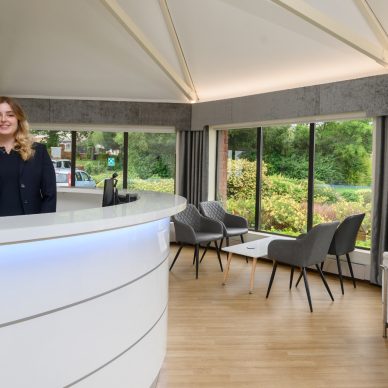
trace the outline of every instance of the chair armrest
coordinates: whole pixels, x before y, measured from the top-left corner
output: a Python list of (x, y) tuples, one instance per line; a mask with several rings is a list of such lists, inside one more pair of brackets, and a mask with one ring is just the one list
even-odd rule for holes
[(297, 266), (302, 266), (303, 262), (303, 258), (301, 256), (301, 252), (300, 250), (302, 245), (300, 240), (286, 240), (278, 239), (270, 242), (268, 246), (268, 258), (279, 262)]
[(244, 228), (248, 228), (248, 223), (246, 219), (244, 217), (228, 213), (225, 213), (224, 220), (223, 219), (224, 224), (228, 227)]
[(220, 222), (216, 220), (203, 216), (201, 216), (201, 223), (200, 227), (202, 232), (218, 233), (223, 234), (223, 224)]
[(196, 238), (194, 229), (189, 225), (176, 220), (173, 220), (175, 231), (176, 241), (178, 242), (195, 244)]

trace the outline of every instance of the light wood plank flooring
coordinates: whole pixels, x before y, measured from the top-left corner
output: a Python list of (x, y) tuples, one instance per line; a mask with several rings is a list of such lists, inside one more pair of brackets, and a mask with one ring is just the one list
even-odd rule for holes
[[(338, 279), (334, 276), (326, 276), (336, 302), (331, 301), (319, 277), (314, 272), (308, 272), (314, 312), (310, 313), (303, 283), (289, 291), (289, 267), (279, 266), (269, 298), (265, 300), (272, 264), (260, 259), (256, 269), (254, 294), (248, 294), (251, 260), (248, 265), (243, 258), (233, 259), (227, 285), (222, 286), (222, 275), (214, 251), (208, 253), (200, 266), (199, 280), (195, 280), (195, 269), (192, 263), (192, 248), (184, 248), (170, 275), (169, 321), (167, 355), (159, 377), (158, 388), (207, 387), (333, 387), (388, 387), (388, 341), (382, 338), (381, 289), (360, 281), (355, 290), (349, 280), (345, 281), (345, 296), (341, 295)], [(170, 263), (178, 247), (172, 245), (170, 257)], [(226, 264), (225, 254), (222, 262)]]

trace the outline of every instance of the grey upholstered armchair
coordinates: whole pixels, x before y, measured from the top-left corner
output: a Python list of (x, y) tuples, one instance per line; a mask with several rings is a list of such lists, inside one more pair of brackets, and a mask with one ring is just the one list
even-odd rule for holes
[(184, 245), (192, 245), (195, 247), (194, 254), (194, 258), (196, 265), (196, 278), (198, 278), (199, 264), (199, 254), (200, 244), (206, 243), (206, 247), (202, 259), (210, 243), (214, 241), (221, 271), (223, 271), (222, 263), (218, 246), (217, 241), (223, 239), (223, 227), (221, 223), (215, 220), (202, 216), (194, 205), (188, 203), (186, 209), (172, 217), (175, 229), (176, 242), (181, 245), (180, 246), (170, 267), (170, 272), (173, 267)]
[[(356, 288), (356, 284), (350, 259), (349, 254), (350, 252), (354, 251), (358, 232), (365, 216), (365, 212), (360, 214), (352, 215), (344, 219), (336, 231), (333, 237), (328, 253), (336, 256), (338, 273), (340, 281), (342, 294), (344, 294), (344, 288), (343, 283), (341, 266), (339, 256), (346, 255), (349, 270), (353, 283), (354, 288)], [(322, 262), (321, 268), (322, 270), (323, 264)]]
[[(356, 283), (349, 255), (350, 252), (354, 251), (358, 232), (366, 213), (362, 213), (349, 216), (343, 220), (336, 230), (330, 245), (328, 252), (328, 254), (336, 256), (337, 268), (342, 293), (344, 296), (344, 289), (343, 280), (340, 257), (342, 255), (346, 255), (350, 275), (352, 279), (354, 288), (356, 288)], [(298, 278), (296, 285), (298, 285), (302, 274)], [(324, 262), (321, 262), (321, 270), (323, 270)]]
[[(248, 224), (247, 220), (243, 217), (236, 215), (231, 214), (226, 212), (223, 207), (221, 203), (217, 201), (208, 201), (204, 202), (200, 202), (199, 209), (204, 216), (217, 220), (221, 222), (223, 226), (223, 236), (226, 240), (226, 245), (229, 246), (229, 238), (233, 236), (240, 236), (241, 242), (244, 243), (243, 235), (248, 232)], [(222, 239), (221, 244), (222, 245)]]
[(267, 299), (271, 289), (278, 263), (284, 263), (291, 266), (290, 287), (291, 289), (293, 275), (295, 267), (300, 267), (304, 281), (311, 313), (313, 310), (307, 276), (306, 268), (314, 264), (332, 300), (334, 301), (333, 296), (321, 270), (319, 264), (324, 261), (334, 234), (340, 222), (333, 222), (331, 223), (325, 223), (317, 225), (311, 229), (308, 233), (294, 240), (275, 240), (271, 242), (268, 247), (268, 258), (273, 259), (273, 269), (270, 280), (266, 297)]

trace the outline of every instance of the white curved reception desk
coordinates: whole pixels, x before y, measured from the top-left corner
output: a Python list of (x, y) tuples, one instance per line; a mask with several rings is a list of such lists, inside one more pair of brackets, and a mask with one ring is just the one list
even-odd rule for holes
[(58, 192), (58, 213), (0, 218), (0, 387), (47, 387), (138, 388), (154, 386), (166, 352), (168, 287), (169, 217), (185, 208), (186, 200), (181, 197), (163, 193), (141, 192), (137, 202), (101, 208), (102, 191), (97, 190), (65, 189)]

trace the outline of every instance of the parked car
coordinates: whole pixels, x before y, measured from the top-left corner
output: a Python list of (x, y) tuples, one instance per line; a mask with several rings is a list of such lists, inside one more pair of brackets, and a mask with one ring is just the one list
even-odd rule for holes
[[(92, 177), (89, 174), (82, 170), (75, 170), (75, 187), (91, 188), (96, 188), (96, 183)], [(69, 168), (64, 169), (56, 169), (56, 180), (57, 186), (66, 187), (71, 187), (71, 172)]]
[(55, 169), (61, 169), (65, 168), (66, 169), (70, 169), (71, 167), (71, 160), (67, 159), (58, 159), (56, 160), (52, 159), (53, 165)]

